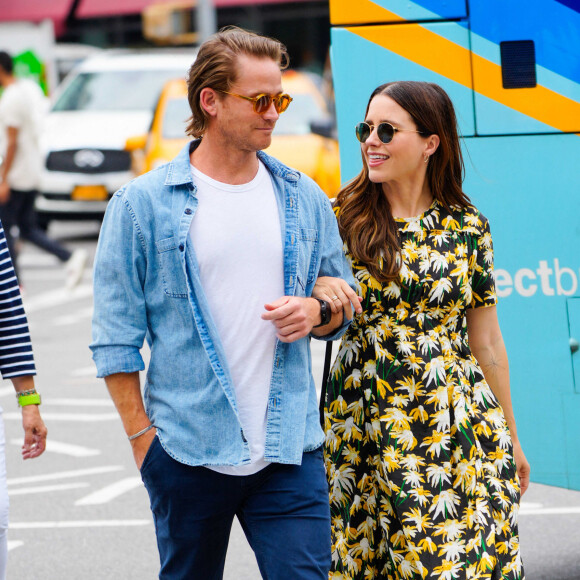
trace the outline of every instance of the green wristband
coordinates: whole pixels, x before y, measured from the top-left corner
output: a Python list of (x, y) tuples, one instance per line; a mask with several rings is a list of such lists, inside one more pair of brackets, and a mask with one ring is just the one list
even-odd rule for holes
[(33, 394), (24, 395), (18, 397), (18, 404), (22, 407), (30, 405), (41, 405), (41, 398), (39, 393), (35, 393)]

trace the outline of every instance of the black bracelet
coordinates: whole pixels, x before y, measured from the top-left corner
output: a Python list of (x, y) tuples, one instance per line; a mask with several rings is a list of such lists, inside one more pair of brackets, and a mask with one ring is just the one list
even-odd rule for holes
[(320, 304), (320, 308), (321, 322), (312, 328), (315, 328), (327, 325), (331, 320), (332, 316), (332, 312), (329, 303), (319, 298), (315, 298)]

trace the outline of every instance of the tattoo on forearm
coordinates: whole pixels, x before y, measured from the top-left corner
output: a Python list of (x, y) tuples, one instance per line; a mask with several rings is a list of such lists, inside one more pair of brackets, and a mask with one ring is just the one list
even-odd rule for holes
[(502, 368), (499, 358), (496, 358), (492, 353), (489, 358), (486, 362), (482, 369), (486, 375), (489, 373), (489, 375), (495, 377), (500, 369)]

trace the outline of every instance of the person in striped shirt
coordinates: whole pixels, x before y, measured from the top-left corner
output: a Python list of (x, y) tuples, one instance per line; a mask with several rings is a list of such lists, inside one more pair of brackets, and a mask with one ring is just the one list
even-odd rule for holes
[[(36, 373), (27, 318), (24, 309), (17, 280), (8, 248), (3, 227), (0, 221), (0, 369), (3, 379), (10, 379), (15, 389), (18, 402), (22, 410), (22, 420), (24, 431), (24, 442), (22, 448), (22, 459), (36, 458), (45, 451), (47, 431), (39, 411), (40, 396), (36, 391), (33, 377)], [(8, 513), (8, 497), (6, 477), (4, 425), (2, 419), (2, 410), (0, 406), (0, 580), (4, 580), (6, 573)]]

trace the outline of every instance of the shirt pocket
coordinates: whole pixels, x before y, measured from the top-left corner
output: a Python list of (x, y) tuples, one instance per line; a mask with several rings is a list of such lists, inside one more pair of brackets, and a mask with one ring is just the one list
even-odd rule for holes
[(156, 242), (160, 266), (163, 288), (165, 294), (178, 298), (187, 298), (188, 294), (187, 282), (181, 256), (182, 251), (174, 237), (170, 237)]
[(299, 236), (298, 261), (298, 269), (297, 273), (298, 283), (302, 292), (307, 292), (310, 285), (316, 280), (318, 271), (318, 248), (319, 244), (318, 235), (318, 231), (314, 229), (301, 228)]

